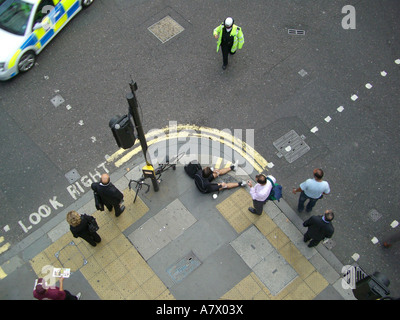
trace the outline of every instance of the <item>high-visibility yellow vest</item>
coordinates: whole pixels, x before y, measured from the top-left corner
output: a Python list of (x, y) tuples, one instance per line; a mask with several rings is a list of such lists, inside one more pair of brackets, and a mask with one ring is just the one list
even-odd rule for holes
[[(241, 28), (234, 24), (233, 23), (232, 29), (229, 35), (234, 37), (234, 41), (231, 50), (232, 54), (233, 53), (238, 49), (242, 49), (244, 42), (244, 37)], [(221, 44), (223, 28), (225, 28), (224, 24), (222, 22), (222, 24), (215, 28), (213, 32), (213, 35), (219, 35), (217, 43), (217, 53), (219, 50), (219, 48)]]

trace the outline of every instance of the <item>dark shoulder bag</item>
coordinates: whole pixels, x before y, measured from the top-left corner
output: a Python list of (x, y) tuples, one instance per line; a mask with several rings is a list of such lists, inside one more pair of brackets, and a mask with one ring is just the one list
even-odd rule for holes
[(99, 229), (99, 227), (96, 220), (93, 216), (90, 216), (85, 214), (85, 216), (88, 222), (88, 228), (90, 233), (94, 233), (98, 231)]
[(100, 211), (104, 211), (104, 205), (100, 197), (97, 192), (97, 188), (96, 190), (98, 184), (93, 183), (91, 187), (92, 187), (94, 194), (95, 205), (96, 209)]

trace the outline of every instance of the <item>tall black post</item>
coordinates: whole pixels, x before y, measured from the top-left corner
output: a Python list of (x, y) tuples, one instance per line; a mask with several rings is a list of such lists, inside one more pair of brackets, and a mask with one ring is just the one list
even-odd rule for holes
[(126, 97), (129, 105), (129, 113), (133, 118), (137, 132), (138, 138), (139, 139), (144, 156), (147, 166), (152, 168), (153, 173), (150, 177), (153, 185), (154, 191), (159, 191), (159, 185), (154, 173), (154, 170), (148, 156), (148, 148), (140, 117), (138, 109), (138, 104), (136, 98), (135, 92), (137, 89), (136, 81), (135, 83), (130, 83), (131, 93), (128, 93)]

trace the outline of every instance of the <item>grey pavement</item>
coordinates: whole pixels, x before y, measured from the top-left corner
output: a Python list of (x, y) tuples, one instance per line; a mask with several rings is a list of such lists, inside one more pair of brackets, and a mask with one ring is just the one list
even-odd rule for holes
[[(273, 296), (277, 295), (298, 277), (297, 273), (253, 224), (238, 234), (216, 207), (230, 197), (237, 189), (227, 190), (220, 193), (215, 201), (210, 194), (204, 195), (197, 190), (192, 179), (187, 176), (181, 164), (175, 171), (170, 169), (163, 174), (159, 192), (141, 190), (138, 195), (150, 209), (146, 214), (127, 228), (123, 233), (170, 292), (176, 300), (203, 300), (226, 299), (225, 294), (253, 271)], [(88, 213), (95, 211), (91, 191), (84, 196), (18, 244), (1, 256), (1, 267), (6, 275), (1, 281), (1, 292), (0, 299), (21, 299), (32, 300), (33, 281), (38, 277), (29, 262), (70, 230), (65, 220), (66, 213), (71, 210)], [(267, 214), (327, 282), (327, 286), (312, 299), (335, 300), (354, 299), (352, 292), (342, 288), (342, 263), (322, 244), (310, 250), (301, 240), (305, 229), (302, 225), (302, 220), (282, 198), (280, 202), (267, 202), (263, 215)], [(77, 270), (65, 282), (65, 287), (71, 291), (83, 293), (82, 300), (99, 300), (99, 296), (81, 273)], [(124, 167), (111, 175), (111, 179), (120, 190), (126, 189), (129, 180), (140, 178), (143, 162), (128, 171)], [(247, 172), (240, 168), (235, 172), (231, 172), (224, 178), (232, 181), (249, 180), (254, 175), (252, 171)], [(209, 165), (215, 164), (215, 158)], [(127, 207), (132, 204), (124, 203)], [(136, 273), (133, 269), (128, 272)]]
[[(216, 128), (250, 128), (255, 130), (255, 149), (275, 165), (270, 171), (289, 190), (308, 178), (313, 167), (323, 167), (333, 192), (318, 203), (318, 208), (333, 208), (336, 213), (334, 242), (321, 245), (314, 251), (320, 255), (307, 256), (314, 263), (324, 265), (325, 257), (336, 256), (331, 262), (336, 274), (330, 277), (329, 293), (340, 289), (330, 283), (340, 272), (341, 264), (354, 264), (353, 256), (358, 253), (358, 263), (370, 272), (381, 271), (389, 276), (393, 293), (399, 295), (399, 250), (386, 250), (370, 241), (374, 237), (380, 238), (391, 231), (390, 223), (398, 218), (398, 200), (396, 188), (400, 173), (392, 167), (398, 161), (399, 149), (398, 138), (399, 65), (394, 62), (400, 58), (399, 25), (399, 0), (372, 1), (322, 0), (298, 1), (276, 0), (267, 1), (107, 0), (96, 0), (92, 7), (75, 18), (39, 57), (38, 64), (31, 72), (8, 83), (0, 83), (0, 130), (3, 138), (0, 199), (3, 206), (2, 226), (10, 226), (10, 231), (0, 230), (5, 243), (12, 243), (11, 248), (0, 255), (0, 265), (7, 276), (1, 280), (0, 291), (5, 283), (10, 289), (6, 294), (16, 293), (19, 287), (11, 286), (12, 279), (19, 279), (17, 270), (21, 270), (27, 279), (35, 275), (27, 262), (68, 230), (64, 221), (66, 209), (85, 210), (92, 207), (89, 192), (73, 202), (65, 189), (71, 185), (64, 176), (74, 168), (83, 176), (100, 171), (98, 164), (104, 162), (104, 154), (110, 154), (117, 148), (108, 128), (108, 120), (116, 114), (127, 112), (126, 96), (131, 75), (139, 84), (138, 96), (143, 111), (145, 130), (165, 127), (170, 120)], [(228, 15), (232, 15), (245, 32), (245, 48), (233, 57), (226, 72), (221, 72), (221, 55), (216, 53), (212, 29)], [(292, 163), (278, 153), (274, 142), (293, 130), (311, 149)], [(163, 44), (148, 28), (168, 15), (186, 29)], [(144, 198), (152, 217), (178, 198), (187, 209), (188, 204), (168, 188), (154, 198)], [(277, 206), (299, 231), (307, 215), (299, 216), (291, 209), (296, 207), (297, 197), (288, 192)], [(66, 206), (34, 225), (27, 219), (54, 195)], [(357, 13), (357, 29), (345, 30), (341, 27), (342, 7), (349, 4), (354, 5)], [(198, 220), (189, 228), (199, 228), (207, 224), (199, 218), (198, 207), (189, 211)], [(66, 100), (61, 106), (54, 107), (50, 100), (58, 93)], [(113, 168), (113, 180), (120, 181), (127, 172)], [(305, 36), (288, 35), (288, 28), (305, 30)], [(19, 221), (33, 228), (26, 233), (20, 228)], [(223, 234), (225, 240), (233, 236), (231, 231)], [(364, 87), (367, 82), (373, 85), (371, 89)], [(177, 238), (162, 249), (175, 244)], [(359, 97), (355, 102), (351, 97), (355, 94)], [(127, 237), (137, 229), (132, 227)], [(185, 257), (189, 250), (176, 259)], [(205, 256), (195, 254), (201, 260)]]

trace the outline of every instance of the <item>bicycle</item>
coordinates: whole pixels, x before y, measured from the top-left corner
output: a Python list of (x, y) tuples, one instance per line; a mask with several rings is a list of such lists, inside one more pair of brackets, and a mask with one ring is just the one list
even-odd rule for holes
[[(178, 163), (178, 161), (187, 153), (183, 152), (181, 153), (180, 153), (170, 161), (168, 154), (166, 157), (166, 162), (161, 164), (154, 170), (158, 183), (161, 183), (161, 174), (171, 168), (176, 171), (176, 166)], [(144, 193), (148, 193), (150, 189), (150, 185), (144, 182), (146, 178), (145, 178), (143, 174), (142, 176), (139, 180), (135, 180), (131, 179), (128, 185), (130, 190), (132, 189), (131, 184), (132, 182), (136, 183), (136, 192), (135, 197), (133, 202), (134, 204), (136, 200), (140, 189), (141, 190), (144, 184), (147, 188), (146, 192)]]
[(167, 154), (166, 159), (166, 163), (161, 163), (155, 170), (155, 174), (158, 175), (156, 180), (160, 180), (159, 182), (161, 182), (161, 180), (160, 179), (161, 176), (163, 172), (164, 172), (171, 168), (174, 170), (176, 170), (176, 165), (177, 165), (179, 160), (186, 154), (185, 152), (181, 152), (170, 161), (169, 162), (169, 157)]

